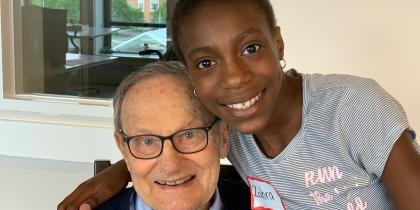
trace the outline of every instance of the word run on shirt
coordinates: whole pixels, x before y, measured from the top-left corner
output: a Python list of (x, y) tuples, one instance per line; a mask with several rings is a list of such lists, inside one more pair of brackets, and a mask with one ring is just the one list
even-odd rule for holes
[[(306, 187), (309, 188), (315, 186), (319, 184), (323, 184), (333, 182), (339, 180), (343, 177), (343, 173), (339, 169), (337, 166), (326, 166), (328, 167), (319, 168), (314, 171), (307, 171), (304, 175)], [(328, 193), (322, 194), (315, 190), (314, 191), (310, 191), (309, 195), (315, 202), (319, 206), (327, 203), (333, 200), (334, 196)], [(363, 210), (367, 208), (366, 202), (363, 202), (361, 198), (355, 197), (354, 204), (349, 202), (347, 205), (347, 210)]]

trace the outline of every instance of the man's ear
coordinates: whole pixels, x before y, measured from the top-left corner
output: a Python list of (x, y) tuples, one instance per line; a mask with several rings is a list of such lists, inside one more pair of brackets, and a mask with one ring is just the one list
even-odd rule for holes
[(223, 121), (220, 121), (219, 124), (220, 145), (220, 158), (223, 159), (227, 157), (229, 150), (229, 141), (230, 143), (229, 134), (229, 128), (227, 124)]
[(284, 58), (284, 43), (281, 35), (281, 31), (280, 27), (277, 26), (275, 29), (274, 34), (274, 40), (276, 45), (276, 49), (280, 60)]
[(124, 144), (124, 143), (123, 139), (121, 135), (118, 131), (114, 131), (114, 139), (117, 146), (124, 159), (127, 160), (126, 157), (127, 150)]
[(130, 166), (128, 160), (128, 156), (126, 155), (130, 155), (128, 149), (125, 144), (121, 135), (120, 132), (116, 131), (114, 131), (114, 139), (117, 146), (119, 150), (122, 155), (124, 160), (126, 163), (128, 171), (131, 172)]

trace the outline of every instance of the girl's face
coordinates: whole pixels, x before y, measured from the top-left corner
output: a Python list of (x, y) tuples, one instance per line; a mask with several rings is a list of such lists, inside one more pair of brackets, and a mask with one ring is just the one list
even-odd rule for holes
[(190, 77), (199, 97), (208, 109), (221, 118), (234, 128), (245, 133), (257, 133), (261, 131), (269, 124), (277, 104), (283, 76), (279, 61), (283, 56), (283, 42), (278, 27), (274, 34), (268, 26), (265, 16), (258, 10), (254, 9), (252, 3), (242, 3), (227, 3), (209, 6), (197, 10), (189, 20), (185, 21), (179, 31), (179, 45), (190, 73)]

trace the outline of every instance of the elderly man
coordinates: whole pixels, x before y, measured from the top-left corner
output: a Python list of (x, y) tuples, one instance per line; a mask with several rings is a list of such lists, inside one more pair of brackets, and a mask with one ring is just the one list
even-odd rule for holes
[(150, 64), (132, 74), (122, 82), (114, 97), (115, 140), (130, 173), (134, 188), (128, 188), (115, 197), (102, 205), (97, 209), (142, 209), (188, 210), (209, 209), (249, 209), (249, 191), (246, 185), (240, 182), (229, 180), (218, 180), (220, 168), (220, 159), (225, 158), (228, 151), (228, 135), (227, 126), (204, 108), (199, 101), (193, 94), (191, 85), (188, 79), (188, 75), (181, 63), (173, 62), (160, 62), (158, 63)]

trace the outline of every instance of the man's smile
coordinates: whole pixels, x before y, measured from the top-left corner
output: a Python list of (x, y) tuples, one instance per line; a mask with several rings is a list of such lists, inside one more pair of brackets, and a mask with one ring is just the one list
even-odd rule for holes
[(160, 185), (172, 186), (176, 186), (184, 184), (192, 180), (196, 177), (195, 175), (191, 175), (180, 179), (170, 181), (168, 180), (157, 180), (154, 182)]

